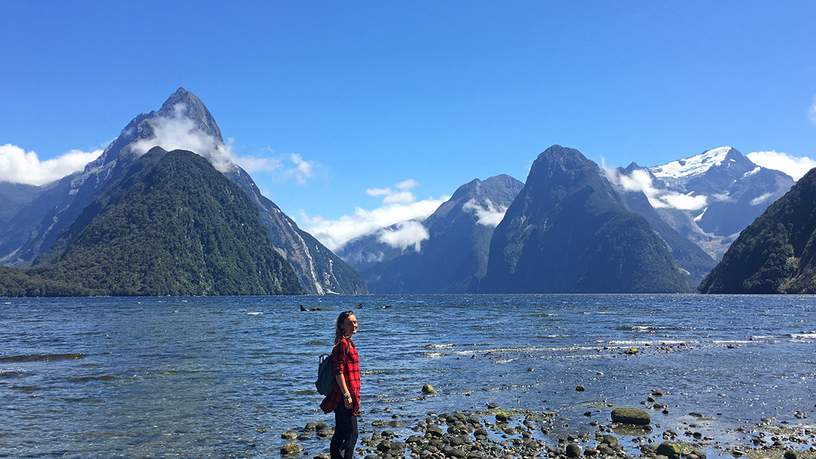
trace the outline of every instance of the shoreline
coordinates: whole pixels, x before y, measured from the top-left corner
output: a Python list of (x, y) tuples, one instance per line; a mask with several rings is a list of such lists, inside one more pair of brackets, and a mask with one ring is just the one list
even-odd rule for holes
[[(440, 412), (429, 411), (423, 416), (405, 417), (397, 410), (386, 408), (361, 418), (355, 457), (368, 458), (460, 458), (469, 459), (492, 458), (531, 458), (546, 457), (563, 459), (613, 457), (641, 457), (653, 459), (704, 459), (740, 457), (755, 459), (816, 459), (816, 423), (808, 423), (807, 414), (801, 410), (801, 423), (796, 424), (769, 418), (755, 424), (730, 428), (719, 427), (715, 418), (694, 411), (681, 417), (682, 421), (665, 425), (655, 414), (662, 406), (663, 392), (656, 390), (646, 396), (646, 407), (619, 407), (609, 404), (599, 409), (585, 412), (586, 422), (571, 421), (555, 410), (540, 411), (508, 408), (489, 403), (482, 409), (468, 409)], [(296, 427), (280, 434), (283, 441), (280, 451), (281, 457), (313, 457), (317, 459), (328, 459), (328, 445), (333, 431), (331, 422), (309, 422), (303, 427)], [(325, 448), (313, 447), (323, 441)], [(629, 413), (628, 417), (621, 418), (620, 412)]]

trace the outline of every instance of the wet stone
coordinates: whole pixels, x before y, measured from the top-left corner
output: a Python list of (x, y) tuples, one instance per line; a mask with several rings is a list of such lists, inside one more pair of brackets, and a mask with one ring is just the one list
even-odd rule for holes
[(285, 456), (289, 456), (300, 455), (302, 448), (299, 444), (293, 442), (291, 443), (287, 443), (282, 446), (280, 450), (281, 455)]

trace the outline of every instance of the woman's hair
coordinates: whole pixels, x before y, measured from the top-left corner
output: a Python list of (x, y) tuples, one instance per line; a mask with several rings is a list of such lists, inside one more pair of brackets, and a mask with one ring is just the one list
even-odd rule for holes
[(343, 336), (342, 325), (349, 316), (354, 315), (354, 313), (352, 310), (348, 310), (341, 313), (338, 317), (336, 322), (335, 335), (335, 343), (339, 342)]

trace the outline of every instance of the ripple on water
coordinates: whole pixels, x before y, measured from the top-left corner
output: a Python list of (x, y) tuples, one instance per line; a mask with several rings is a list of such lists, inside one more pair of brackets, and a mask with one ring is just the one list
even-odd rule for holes
[(80, 383), (85, 383), (99, 381), (112, 381), (118, 378), (114, 375), (103, 374), (99, 375), (84, 375), (67, 377), (66, 379), (68, 382), (82, 384)]
[(79, 353), (67, 353), (65, 354), (28, 354), (5, 356), (0, 357), (0, 363), (13, 363), (36, 362), (45, 362), (69, 360), (76, 360), (84, 358), (86, 355)]
[(0, 370), (0, 379), (12, 379), (23, 378), (32, 374), (26, 371), (18, 370)]

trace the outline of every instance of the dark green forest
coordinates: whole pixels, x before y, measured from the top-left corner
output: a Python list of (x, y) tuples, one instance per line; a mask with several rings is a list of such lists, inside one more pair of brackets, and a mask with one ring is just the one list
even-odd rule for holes
[(771, 205), (764, 213), (745, 229), (727, 251), (722, 260), (702, 282), (699, 289), (703, 293), (816, 293), (816, 193), (816, 170), (812, 170), (801, 178), (788, 193)]
[(27, 270), (0, 269), (0, 296), (33, 295), (227, 295), (303, 293), (291, 266), (276, 250), (260, 223), (257, 209), (242, 190), (219, 172), (204, 158), (187, 151), (166, 152), (156, 147), (131, 166), (123, 177), (100, 194), (60, 239)]

